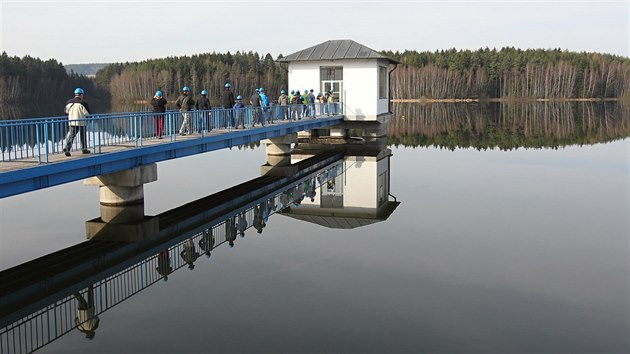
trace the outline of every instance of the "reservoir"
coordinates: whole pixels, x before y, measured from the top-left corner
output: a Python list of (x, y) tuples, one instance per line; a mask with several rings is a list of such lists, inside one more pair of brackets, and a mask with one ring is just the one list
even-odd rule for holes
[[(141, 264), (146, 286), (117, 294), (98, 287), (106, 278), (95, 282), (98, 324), (90, 336), (76, 328), (57, 327), (58, 336), (50, 335), (49, 317), (55, 313), (73, 326), (82, 299), (88, 301), (88, 285), (43, 305), (19, 321), (36, 318), (33, 331), (47, 331), (46, 335), (0, 329), (1, 353), (22, 352), (36, 336), (40, 353), (95, 352), (135, 353), (140, 352), (484, 352), (628, 352), (629, 342), (628, 276), (630, 111), (623, 103), (429, 104), (394, 104), (387, 139), (375, 149), (354, 148), (343, 160), (290, 187), (305, 191), (305, 183), (313, 183), (315, 194), (299, 202), (283, 204), (280, 191), (261, 231), (252, 226), (254, 210), (248, 216), (248, 228), (231, 243), (218, 243), (209, 255), (199, 245), (202, 236), (172, 241), (168, 277), (161, 273), (158, 252), (125, 267)], [(6, 272), (24, 263), (86, 242), (86, 222), (101, 216), (97, 188), (76, 182), (0, 200), (0, 271)], [(144, 214), (153, 217), (259, 177), (266, 159), (264, 146), (253, 144), (158, 163), (158, 180), (145, 186)], [(356, 194), (369, 179), (386, 186), (374, 195), (398, 204), (383, 214), (353, 216), (342, 210), (352, 201), (372, 202), (370, 191)], [(120, 289), (134, 288), (135, 277), (120, 279), (132, 285), (107, 283)], [(339, 212), (316, 213), (317, 208)], [(372, 161), (385, 161), (374, 169)], [(190, 263), (190, 252), (199, 253)], [(214, 232), (226, 229), (222, 223)]]

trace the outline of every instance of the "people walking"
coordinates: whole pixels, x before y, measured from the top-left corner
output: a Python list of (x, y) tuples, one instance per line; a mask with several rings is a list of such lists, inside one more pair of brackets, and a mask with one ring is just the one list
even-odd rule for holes
[(196, 102), (195, 106), (197, 110), (202, 111), (199, 114), (199, 128), (198, 128), (200, 132), (204, 132), (212, 130), (211, 123), (211, 106), (210, 101), (207, 97), (207, 92), (205, 89), (200, 92), (201, 96)]
[(300, 92), (301, 91), (297, 90), (292, 98), (292, 102), (291, 100), (292, 106), (293, 117), (296, 121), (300, 119), (301, 109), (301, 99)]
[(309, 90), (305, 89), (301, 97), (302, 109), (302, 117), (305, 118), (309, 116), (308, 107), (308, 91)]
[(67, 100), (65, 107), (65, 113), (68, 114), (68, 118), (69, 130), (68, 130), (65, 142), (65, 146), (63, 150), (66, 156), (71, 156), (70, 150), (75, 137), (79, 133), (80, 135), (82, 151), (83, 154), (88, 154), (91, 152), (87, 148), (87, 138), (86, 129), (87, 123), (85, 119), (90, 112), (88, 104), (83, 100), (84, 92), (83, 88), (76, 88), (74, 92), (74, 98)]
[(157, 259), (158, 265), (156, 268), (157, 272), (161, 275), (163, 280), (166, 281), (168, 280), (168, 276), (173, 270), (171, 263), (170, 256), (168, 248), (167, 248), (159, 252)]
[(189, 96), (190, 89), (187, 85), (182, 88), (182, 93), (176, 101), (176, 106), (179, 108), (183, 118), (183, 122), (180, 128), (179, 133), (181, 135), (191, 134), (190, 117), (190, 111), (194, 108), (195, 104), (194, 100)]
[(235, 129), (239, 129), (239, 125), (240, 126), (244, 129), (245, 129), (245, 118), (244, 120), (246, 108), (244, 104), (242, 102), (242, 96), (238, 95), (236, 98), (236, 102), (233, 107), (234, 114), (236, 118), (236, 120)]
[(226, 126), (235, 126), (233, 119), (232, 109), (235, 103), (234, 95), (231, 89), (231, 85), (228, 81), (227, 83), (225, 83), (221, 101), (224, 109), (225, 115), (225, 122)]
[(211, 255), (211, 251), (213, 250), (215, 243), (215, 237), (214, 239), (212, 228), (211, 228), (204, 230), (202, 238), (198, 241), (199, 246), (201, 250), (203, 250), (205, 255), (209, 258)]
[[(269, 116), (269, 100), (265, 92), (264, 88), (260, 88), (259, 91), (260, 100), (262, 109), (262, 115), (261, 123), (263, 127), (266, 124), (270, 117)], [(273, 122), (272, 118), (270, 122)]]
[(166, 106), (167, 102), (165, 98), (164, 99), (163, 94), (159, 89), (155, 94), (151, 101), (152, 111), (153, 109), (156, 132), (156, 136), (160, 139), (164, 138), (163, 137), (164, 116), (166, 111)]
[(259, 89), (256, 89), (254, 93), (250, 98), (250, 103), (252, 107), (252, 109), (253, 121), (252, 126), (254, 126), (258, 123), (260, 123), (261, 108), (262, 104), (261, 102), (261, 98), (259, 94)]
[(307, 97), (307, 99), (309, 107), (309, 113), (310, 117), (315, 117), (316, 113), (315, 108), (315, 102), (316, 98), (314, 94), (314, 90), (312, 89), (311, 89)]
[(288, 103), (289, 105), (289, 97), (286, 95), (285, 90), (281, 90), (281, 94), (278, 98), (278, 103), (280, 106), (280, 119), (284, 120), (288, 120), (289, 118)]

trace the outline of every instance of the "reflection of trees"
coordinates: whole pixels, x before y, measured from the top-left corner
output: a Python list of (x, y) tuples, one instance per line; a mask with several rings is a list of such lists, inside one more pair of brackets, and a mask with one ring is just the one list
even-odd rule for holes
[(520, 147), (539, 148), (548, 147), (555, 148), (568, 145), (592, 144), (617, 140), (630, 136), (630, 107), (621, 103), (596, 103), (590, 102), (572, 103), (568, 102), (538, 103), (508, 103), (483, 105), (475, 104), (435, 104), (427, 105), (412, 103), (394, 104), (394, 117), (388, 127), (388, 139), (390, 144), (409, 146), (436, 146), (453, 150), (459, 147), (473, 147), (478, 149), (497, 148), (505, 150), (515, 149)]

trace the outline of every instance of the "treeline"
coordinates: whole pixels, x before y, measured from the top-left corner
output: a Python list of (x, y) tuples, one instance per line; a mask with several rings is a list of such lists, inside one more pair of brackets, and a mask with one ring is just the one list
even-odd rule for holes
[[(52, 58), (46, 61), (28, 56), (22, 58), (15, 56), (9, 56), (4, 51), (0, 56), (0, 103), (4, 104), (33, 105), (44, 105), (48, 103), (54, 103), (61, 108), (64, 102), (73, 95), (74, 87), (81, 87), (94, 96), (107, 96), (107, 92), (96, 88), (94, 81), (84, 76), (76, 74), (67, 74), (63, 65)], [(59, 107), (59, 114), (63, 113)]]
[(406, 51), (402, 52), (385, 51), (382, 53), (403, 63), (392, 73), (392, 99), (453, 99), (520, 98), (546, 99), (589, 98), (619, 98), (630, 97), (630, 59), (623, 57), (605, 54), (568, 52), (559, 49), (551, 50), (538, 49), (522, 50), (513, 48), (491, 49), (486, 48), (474, 51), (453, 49), (433, 52)]
[(388, 140), (389, 144), (416, 147), (426, 147), (431, 146), (453, 150), (458, 148), (495, 149), (510, 150), (520, 148), (557, 148), (570, 145), (587, 145), (623, 139), (630, 135), (630, 106), (623, 103), (579, 102), (540, 102), (536, 103), (505, 103), (474, 105), (457, 105), (440, 103), (428, 105), (406, 103), (394, 104), (394, 117), (388, 125)]
[(181, 91), (182, 86), (188, 86), (193, 93), (197, 94), (204, 89), (208, 91), (209, 98), (213, 99), (213, 104), (217, 104), (226, 82), (231, 82), (234, 93), (249, 96), (256, 87), (264, 87), (272, 97), (279, 94), (281, 87), (286, 89), (287, 77), (287, 72), (268, 54), (263, 57), (255, 52), (228, 54), (212, 53), (150, 60), (134, 63), (118, 63), (109, 65), (97, 72), (95, 80), (100, 85), (109, 89), (113, 100), (117, 102), (130, 102), (150, 99), (156, 90), (160, 90), (166, 95), (167, 99), (174, 100)]

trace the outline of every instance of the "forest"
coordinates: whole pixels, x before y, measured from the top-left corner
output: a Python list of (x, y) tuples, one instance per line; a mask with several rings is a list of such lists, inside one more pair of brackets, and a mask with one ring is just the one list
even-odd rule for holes
[(282, 87), (286, 87), (287, 79), (287, 72), (268, 54), (261, 56), (255, 52), (228, 54), (212, 53), (178, 57), (169, 57), (162, 59), (155, 59), (134, 63), (119, 63), (109, 65), (97, 72), (95, 80), (102, 87), (108, 87), (115, 102), (131, 102), (150, 99), (157, 90), (161, 90), (169, 100), (175, 100), (183, 86), (189, 86), (192, 92), (197, 94), (204, 89), (208, 91), (208, 96), (213, 100), (213, 104), (217, 104), (225, 83), (230, 81), (236, 95), (248, 96), (258, 87), (265, 87), (271, 97), (276, 97)]
[[(15, 56), (10, 56), (4, 51), (0, 56), (0, 104), (12, 106), (29, 105), (44, 105), (54, 102), (61, 108), (66, 100), (72, 97), (72, 93), (75, 87), (82, 87), (94, 97), (110, 98), (106, 87), (98, 88), (94, 81), (84, 76), (73, 73), (69, 75), (61, 63), (53, 59), (45, 60), (28, 56), (22, 58)], [(59, 114), (63, 113), (59, 107)]]
[(452, 49), (433, 52), (422, 52), (412, 51), (396, 52), (386, 51), (382, 53), (402, 62), (392, 76), (392, 99), (499, 99), (514, 98), (543, 99), (621, 98), (630, 98), (630, 58), (606, 54), (564, 51), (559, 49), (533, 49), (523, 50), (510, 47), (500, 49), (458, 50)]
[[(493, 100), (546, 99), (554, 100), (575, 99), (630, 99), (630, 58), (606, 54), (564, 51), (559, 49), (533, 49), (523, 50), (509, 47), (500, 49), (457, 50), (453, 49), (430, 52), (406, 51), (383, 51), (382, 53), (401, 62), (392, 74), (391, 96), (393, 100), (419, 99), (436, 100), (463, 99)], [(23, 104), (42, 101), (62, 103), (77, 86), (84, 87), (91, 98), (107, 99), (112, 102), (132, 103), (149, 99), (159, 88), (170, 101), (175, 99), (183, 86), (189, 86), (195, 94), (205, 88), (216, 105), (225, 82), (231, 82), (236, 94), (247, 96), (257, 87), (265, 87), (271, 97), (278, 97), (280, 88), (286, 88), (287, 80), (286, 65), (281, 65), (269, 54), (261, 55), (252, 51), (231, 53), (210, 53), (146, 60), (141, 62), (108, 64), (97, 72), (94, 79), (71, 72), (67, 73), (62, 64), (52, 59), (46, 61), (28, 56), (21, 58), (3, 53), (0, 57), (0, 103), (19, 102)]]

